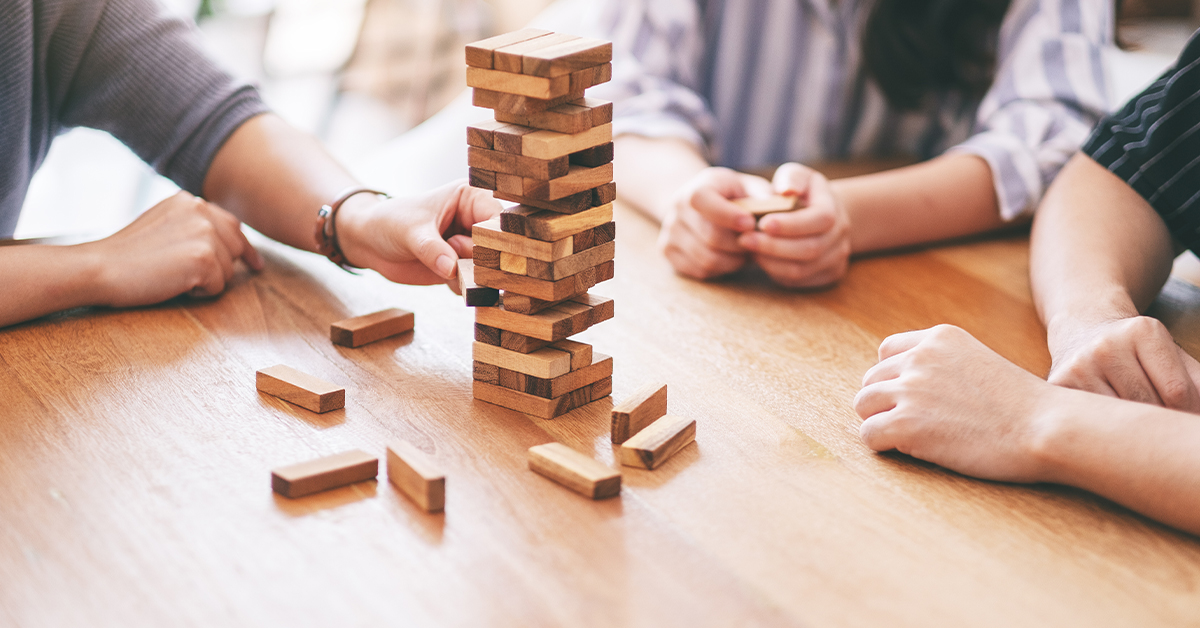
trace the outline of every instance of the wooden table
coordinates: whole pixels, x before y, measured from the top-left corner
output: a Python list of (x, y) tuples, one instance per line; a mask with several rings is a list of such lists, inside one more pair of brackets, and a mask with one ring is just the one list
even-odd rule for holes
[[(616, 298), (618, 316), (579, 337), (616, 358), (615, 399), (654, 379), (670, 384), (670, 411), (698, 420), (698, 441), (654, 472), (626, 468), (621, 497), (592, 503), (526, 470), (526, 448), (555, 439), (612, 464), (608, 399), (547, 422), (471, 399), (472, 312), (444, 287), (398, 287), (373, 276), (353, 277), (314, 256), (264, 244), (269, 267), (258, 276), (240, 275), (222, 298), (135, 310), (74, 312), (0, 332), (0, 625), (394, 626), (853, 626), (1186, 625), (1200, 619), (1200, 547), (1195, 540), (1077, 490), (978, 482), (899, 455), (876, 455), (861, 445), (851, 402), (883, 336), (944, 322), (961, 325), (1025, 368), (1044, 375), (1050, 361), (1028, 291), (1025, 237), (1020, 235), (857, 261), (840, 288), (816, 293), (781, 291), (752, 273), (730, 281), (700, 283), (677, 277), (654, 248), (655, 227), (623, 208), (619, 216), (617, 277), (595, 291)], [(448, 472), (446, 512), (423, 513), (383, 480), (290, 501), (270, 492), (271, 468), (355, 447), (377, 454), (397, 436), (435, 456)], [(254, 370), (282, 362), (348, 387), (346, 410), (317, 415), (255, 392)], [(394, 306), (416, 311), (416, 332), (356, 349), (339, 348), (327, 340), (331, 321)], [(1200, 291), (1176, 281), (1155, 310), (1196, 350)]]

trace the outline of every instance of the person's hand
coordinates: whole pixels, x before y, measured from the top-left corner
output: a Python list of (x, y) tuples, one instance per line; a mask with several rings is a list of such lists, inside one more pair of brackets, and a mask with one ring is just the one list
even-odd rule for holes
[(240, 229), (241, 222), (228, 212), (186, 192), (179, 192), (144, 213), (116, 234), (80, 247), (99, 256), (101, 272), (98, 282), (98, 303), (115, 307), (131, 307), (158, 303), (185, 293), (194, 296), (214, 296), (223, 291), (234, 272), (234, 262), (240, 258), (255, 270), (261, 270), (263, 262)]
[(743, 233), (736, 239), (739, 245), (753, 254), (754, 261), (779, 284), (790, 287), (820, 287), (836, 282), (844, 276), (848, 268), (851, 250), (849, 217), (835, 196), (827, 179), (815, 170), (796, 163), (788, 163), (777, 169), (773, 182), (774, 193), (799, 196), (807, 207), (784, 213), (768, 214), (758, 221), (758, 231)]
[(1002, 481), (1031, 482), (1047, 480), (1047, 470), (1037, 454), (1045, 423), (1037, 410), (1053, 406), (1055, 396), (1078, 394), (1050, 385), (999, 356), (962, 329), (944, 324), (930, 329), (899, 334), (886, 338), (879, 348), (880, 362), (865, 373), (863, 387), (854, 399), (854, 408), (864, 420), (860, 432), (864, 444), (877, 451), (896, 450), (967, 475)]
[(1074, 323), (1068, 331), (1057, 325), (1052, 340), (1053, 365), (1048, 380), (1052, 384), (1194, 413), (1200, 413), (1200, 392), (1196, 391), (1200, 378), (1200, 364), (1176, 345), (1170, 333), (1160, 321), (1143, 315), (1102, 321), (1092, 324)]
[(371, 195), (363, 194), (351, 197), (337, 214), (338, 239), (342, 250), (350, 264), (375, 270), (390, 280), (401, 283), (421, 285), (444, 283), (455, 276), (457, 259), (472, 257), (471, 226), (501, 213), (502, 207), (488, 192), (470, 187), (463, 181), (457, 181), (419, 196), (381, 200)]
[(766, 196), (771, 194), (769, 182), (762, 178), (737, 172), (726, 168), (711, 167), (703, 170), (676, 194), (663, 221), (658, 244), (667, 259), (680, 274), (699, 279), (707, 279), (735, 272), (743, 267), (748, 261), (747, 251), (738, 243), (738, 235), (755, 229), (754, 217), (728, 199), (750, 196)]

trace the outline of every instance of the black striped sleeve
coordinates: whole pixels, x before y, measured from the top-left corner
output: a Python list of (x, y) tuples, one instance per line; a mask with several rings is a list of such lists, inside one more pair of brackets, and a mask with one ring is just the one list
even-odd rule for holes
[(1193, 35), (1176, 64), (1140, 94), (1132, 99), (1118, 111), (1105, 118), (1093, 131), (1083, 148), (1083, 152), (1125, 181), (1148, 202), (1163, 219), (1175, 239), (1193, 251), (1200, 252), (1200, 37)]

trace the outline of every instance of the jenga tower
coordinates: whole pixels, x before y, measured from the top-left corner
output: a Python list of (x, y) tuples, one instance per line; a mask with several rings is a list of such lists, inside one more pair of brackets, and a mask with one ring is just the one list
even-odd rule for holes
[(484, 288), (469, 288), (471, 267), (464, 264), (463, 289), (469, 305), (476, 305), (473, 393), (476, 398), (548, 420), (611, 394), (613, 358), (592, 352), (592, 346), (566, 339), (614, 316), (613, 299), (587, 294), (591, 287), (614, 276), (615, 243), (612, 120), (612, 103), (584, 98), (585, 88), (611, 80), (612, 43), (528, 28), (466, 46), (467, 78), (475, 105), (495, 110), (495, 119), (467, 128), (470, 185), (493, 191), (498, 199), (520, 203), (497, 218), (474, 226), (474, 283)]

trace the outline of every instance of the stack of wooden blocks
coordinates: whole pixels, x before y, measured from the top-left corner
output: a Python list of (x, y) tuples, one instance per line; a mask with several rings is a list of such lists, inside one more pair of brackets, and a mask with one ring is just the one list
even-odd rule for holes
[(520, 204), (473, 228), (474, 263), (460, 266), (462, 286), (468, 305), (476, 306), (473, 394), (475, 398), (544, 418), (553, 418), (611, 394), (613, 358), (592, 352), (592, 346), (566, 339), (614, 315), (613, 299), (587, 294), (592, 285), (613, 278), (615, 249), (612, 119), (612, 103), (585, 98), (585, 88), (611, 80), (612, 43), (528, 28), (468, 45), (466, 52), (468, 85), (474, 88), (474, 105), (494, 109), (495, 119), (468, 128), (470, 185), (494, 191), (496, 198)]

